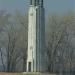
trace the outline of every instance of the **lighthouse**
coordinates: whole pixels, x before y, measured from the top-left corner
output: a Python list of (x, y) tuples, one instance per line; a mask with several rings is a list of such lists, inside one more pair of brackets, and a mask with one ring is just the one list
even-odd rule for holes
[(45, 10), (44, 9), (43, 0), (30, 0), (29, 10), (28, 15), (28, 45), (27, 60), (27, 72), (45, 72), (46, 70), (46, 61), (45, 52), (46, 54), (45, 45)]

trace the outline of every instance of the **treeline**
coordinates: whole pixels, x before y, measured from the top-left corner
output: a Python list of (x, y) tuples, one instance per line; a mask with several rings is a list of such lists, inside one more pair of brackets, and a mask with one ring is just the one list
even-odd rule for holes
[(1, 57), (0, 61), (3, 66), (4, 71), (10, 72), (21, 71), (26, 71), (26, 66), (27, 52), (27, 30), (28, 32), (27, 28), (28, 23), (27, 25), (28, 22), (27, 21), (27, 17), (26, 15), (22, 15), (18, 12), (17, 11), (14, 15), (4, 12), (5, 11), (1, 11), (0, 14), (0, 57)]
[(49, 16), (47, 21), (46, 30), (46, 44), (47, 56), (48, 70), (48, 71), (54, 73), (52, 72), (61, 73), (69, 73), (65, 75), (67, 75), (75, 73), (75, 14), (73, 13), (67, 13), (66, 15), (58, 16), (59, 15), (53, 16)]
[[(45, 34), (46, 33), (45, 39), (46, 43), (46, 51), (47, 65), (48, 63), (47, 67), (47, 71), (50, 72), (60, 72), (58, 73), (68, 72), (70, 73), (75, 71), (75, 14), (73, 13), (69, 13), (65, 15), (60, 16), (62, 15), (49, 15), (47, 19), (46, 17), (46, 24), (45, 26), (46, 30)], [(0, 11), (0, 62), (4, 69), (4, 71), (10, 72), (21, 71), (26, 71), (26, 67), (27, 53), (27, 41), (28, 23), (27, 14), (25, 15), (23, 15), (19, 12), (17, 12), (14, 14), (13, 15), (8, 13), (4, 11)]]

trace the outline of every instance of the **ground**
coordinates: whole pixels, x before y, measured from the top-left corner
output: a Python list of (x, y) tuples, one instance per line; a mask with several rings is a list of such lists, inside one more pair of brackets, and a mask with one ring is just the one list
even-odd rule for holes
[(57, 75), (55, 74), (51, 74), (39, 73), (5, 73), (1, 72), (0, 75)]

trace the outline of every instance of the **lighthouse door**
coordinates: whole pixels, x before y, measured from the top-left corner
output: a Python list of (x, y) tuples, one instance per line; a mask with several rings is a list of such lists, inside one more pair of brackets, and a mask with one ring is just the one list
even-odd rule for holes
[(30, 61), (28, 65), (30, 66), (28, 66), (29, 70), (30, 73), (31, 71), (31, 63)]

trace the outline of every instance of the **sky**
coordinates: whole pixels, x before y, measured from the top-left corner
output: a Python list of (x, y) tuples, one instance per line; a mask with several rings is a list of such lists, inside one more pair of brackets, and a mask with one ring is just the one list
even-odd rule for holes
[[(50, 14), (55, 13), (61, 14), (66, 13), (70, 11), (75, 11), (75, 0), (44, 0), (44, 5), (46, 12), (46, 14), (49, 14), (52, 13)], [(0, 0), (0, 10), (4, 10), (10, 13), (13, 13), (17, 10), (21, 11), (21, 13), (25, 14), (25, 12), (28, 12), (29, 2), (31, 0)]]

